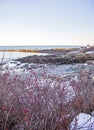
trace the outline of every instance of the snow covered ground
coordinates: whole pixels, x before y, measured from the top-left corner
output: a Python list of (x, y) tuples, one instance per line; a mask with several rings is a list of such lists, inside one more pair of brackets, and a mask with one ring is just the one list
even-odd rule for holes
[(45, 53), (36, 53), (22, 52), (0, 52), (0, 64), (2, 65), (2, 69), (3, 71), (7, 69), (14, 70), (17, 72), (20, 72), (24, 70), (22, 69), (25, 69), (28, 64), (25, 63), (21, 64), (21, 62), (17, 61), (15, 61), (16, 59), (29, 56), (38, 55), (48, 55)]
[(41, 75), (41, 72), (43, 68), (44, 68), (48, 75), (59, 76), (65, 78), (69, 76), (69, 77), (73, 77), (73, 78), (77, 77), (77, 75), (80, 70), (85, 70), (83, 69), (89, 70), (87, 69), (91, 68), (91, 65), (85, 64), (74, 64), (58, 65), (42, 64), (26, 63), (22, 63), (18, 61), (15, 61), (15, 59), (16, 59), (33, 55), (48, 55), (45, 53), (36, 53), (20, 52), (0, 52), (0, 62), (2, 63), (0, 63), (2, 66), (2, 71), (4, 71), (8, 69), (13, 70), (16, 72), (21, 73), (23, 70), (26, 71), (27, 74), (28, 69), (32, 69), (31, 68), (33, 69)]
[(30, 63), (21, 63), (17, 61), (14, 60), (16, 59), (33, 55), (48, 55), (45, 53), (35, 53), (19, 52), (0, 52), (0, 62), (3, 62), (0, 64), (3, 64), (2, 67), (3, 70), (7, 69), (7, 68), (17, 71), (17, 72), (22, 70), (25, 69), (27, 68), (25, 67), (36, 69), (36, 71), (40, 71), (42, 67), (46, 68), (48, 73), (48, 74), (52, 74), (53, 76), (53, 74), (59, 76), (57, 75), (62, 76), (64, 76), (68, 74), (70, 72), (71, 74), (74, 70), (75, 72), (75, 69), (76, 65), (73, 66), (73, 69), (71, 65), (58, 65), (60, 66), (51, 65), (43, 64), (45, 65), (41, 64), (41, 65)]
[(0, 52), (0, 62), (2, 59), (2, 57), (4, 61), (7, 61), (15, 59), (24, 57), (28, 56), (37, 55), (48, 55), (45, 53), (36, 53), (22, 52)]

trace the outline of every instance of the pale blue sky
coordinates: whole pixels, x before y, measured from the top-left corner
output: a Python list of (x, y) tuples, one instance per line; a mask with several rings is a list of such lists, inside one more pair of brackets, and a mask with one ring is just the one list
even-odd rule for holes
[(94, 43), (94, 0), (0, 0), (0, 45), (28, 45), (79, 45), (85, 45), (89, 44), (93, 45)]

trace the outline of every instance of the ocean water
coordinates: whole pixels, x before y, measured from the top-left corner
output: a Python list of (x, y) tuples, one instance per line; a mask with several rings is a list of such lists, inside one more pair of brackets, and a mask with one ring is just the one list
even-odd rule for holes
[(17, 50), (22, 49), (32, 49), (30, 50), (35, 49), (47, 49), (60, 48), (79, 48), (81, 46), (65, 46), (67, 45), (63, 46), (55, 46), (57, 45), (53, 46), (45, 46), (41, 45), (43, 46), (0, 46), (0, 50), (4, 50), (15, 49), (19, 49)]

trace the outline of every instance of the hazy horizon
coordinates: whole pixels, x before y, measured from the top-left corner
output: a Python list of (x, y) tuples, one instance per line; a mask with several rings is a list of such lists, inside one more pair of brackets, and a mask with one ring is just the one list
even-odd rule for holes
[(92, 0), (15, 0), (17, 1), (9, 0), (1, 0), (0, 3), (0, 45), (51, 45), (79, 45), (85, 45), (89, 44), (90, 45), (94, 45), (94, 16), (93, 18), (94, 12), (94, 1)]

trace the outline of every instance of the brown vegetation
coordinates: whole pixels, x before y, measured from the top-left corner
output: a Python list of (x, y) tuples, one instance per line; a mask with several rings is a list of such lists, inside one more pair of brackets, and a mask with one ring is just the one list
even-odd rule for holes
[(37, 53), (40, 51), (38, 50), (33, 50), (23, 49), (15, 50), (17, 49), (13, 49), (9, 50), (0, 50), (0, 51), (7, 52), (26, 52)]
[[(78, 78), (78, 80), (70, 79), (70, 81), (69, 85), (66, 83), (69, 82), (69, 78), (65, 80), (61, 78), (53, 78), (47, 79), (46, 76), (43, 76), (42, 79), (40, 78), (34, 70), (30, 69), (30, 75), (27, 76), (23, 75), (22, 76), (15, 73), (16, 72), (10, 73), (9, 71), (4, 73), (0, 73), (0, 129), (3, 130), (55, 130), (68, 130), (71, 122), (75, 116), (81, 112), (91, 113), (94, 109), (94, 81), (91, 74), (94, 72), (90, 72), (84, 71), (79, 73)], [(72, 91), (76, 92), (75, 93), (75, 96), (71, 95), (71, 90), (69, 93), (68, 90), (68, 86), (72, 86)], [(69, 95), (68, 99), (67, 94), (73, 96), (72, 99)], [(44, 75), (47, 75), (45, 74), (47, 73), (42, 70)]]

